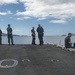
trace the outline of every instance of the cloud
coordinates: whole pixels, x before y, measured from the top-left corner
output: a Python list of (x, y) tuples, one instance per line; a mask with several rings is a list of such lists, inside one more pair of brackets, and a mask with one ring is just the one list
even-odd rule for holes
[(21, 17), (17, 18), (17, 20), (25, 20), (31, 18), (29, 17)]
[(45, 20), (47, 18), (38, 18), (38, 20)]
[(5, 15), (12, 14), (12, 12), (8, 10), (7, 12), (0, 12), (0, 15)]
[[(75, 17), (75, 0), (65, 0), (67, 1), (63, 0), (18, 0), (23, 3), (24, 3), (25, 9), (25, 11), (21, 12), (18, 11), (16, 14), (16, 15), (20, 15), (25, 17), (26, 16), (31, 17), (38, 18), (38, 20), (41, 20), (49, 18), (55, 18), (60, 20), (60, 22), (62, 18), (63, 19), (65, 20), (72, 17)], [(60, 23), (66, 22), (64, 21)]]
[(14, 4), (18, 3), (18, 0), (0, 0), (0, 5), (7, 4), (9, 4), (14, 3)]
[(51, 20), (50, 23), (63, 23), (63, 24), (67, 22), (64, 20)]
[[(75, 0), (0, 0), (0, 5), (7, 4), (11, 4), (11, 3), (15, 4), (20, 3), (20, 2), (24, 4), (25, 10), (26, 11), (20, 12), (22, 11), (18, 11), (17, 10), (16, 15), (19, 16), (21, 15), (22, 17), (17, 18), (17, 20), (21, 20), (28, 19), (31, 17), (37, 18), (37, 20), (43, 20), (49, 18), (53, 19), (52, 18), (54, 19), (52, 20), (56, 19), (59, 19), (60, 21), (64, 19), (64, 21), (65, 21), (70, 18), (75, 17)], [(9, 12), (0, 12), (0, 16), (1, 15), (11, 14), (10, 10)]]
[(75, 3), (75, 0), (57, 0), (61, 3)]

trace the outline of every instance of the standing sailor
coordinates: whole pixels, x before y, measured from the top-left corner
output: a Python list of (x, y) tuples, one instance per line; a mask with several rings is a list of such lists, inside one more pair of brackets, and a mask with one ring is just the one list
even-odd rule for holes
[(14, 46), (13, 41), (12, 29), (9, 23), (7, 29), (7, 30), (8, 42), (10, 46), (10, 39), (12, 44), (12, 46), (13, 44)]
[(0, 28), (0, 45), (2, 45), (2, 30)]
[(41, 26), (40, 24), (39, 24), (37, 29), (39, 41), (40, 44), (38, 45), (43, 45), (44, 42), (43, 42), (44, 30)]
[(33, 26), (31, 31), (32, 35), (32, 45), (36, 45), (35, 42), (35, 35), (36, 37), (35, 31)]

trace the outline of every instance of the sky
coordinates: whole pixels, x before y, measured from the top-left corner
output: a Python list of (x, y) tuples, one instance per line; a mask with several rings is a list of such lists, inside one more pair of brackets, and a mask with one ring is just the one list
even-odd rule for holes
[[(38, 24), (41, 24), (42, 28), (43, 26), (44, 31), (44, 35), (61, 35), (65, 34), (67, 35), (69, 33), (75, 33), (75, 0), (0, 0), (0, 29), (4, 32), (2, 33), (7, 33), (6, 27), (7, 29), (8, 24), (11, 24), (11, 26), (13, 30), (13, 34), (24, 35), (31, 35), (31, 31), (32, 27), (35, 27), (35, 32), (38, 26)], [(37, 32), (36, 33), (37, 35)]]

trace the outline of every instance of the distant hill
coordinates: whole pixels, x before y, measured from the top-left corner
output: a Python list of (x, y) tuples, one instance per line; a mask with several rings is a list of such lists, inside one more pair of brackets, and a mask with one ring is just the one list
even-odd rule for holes
[(67, 36), (65, 34), (61, 36)]
[(74, 34), (71, 35), (75, 36), (75, 32)]
[(4, 36), (8, 35), (6, 33), (2, 33), (3, 37)]
[[(72, 33), (72, 36), (75, 36), (75, 33)], [(68, 34), (67, 35), (63, 34), (63, 35), (60, 36), (67, 36)]]
[[(2, 36), (7, 36), (7, 34), (6, 33), (2, 33)], [(13, 34), (13, 36), (18, 36), (20, 35)]]

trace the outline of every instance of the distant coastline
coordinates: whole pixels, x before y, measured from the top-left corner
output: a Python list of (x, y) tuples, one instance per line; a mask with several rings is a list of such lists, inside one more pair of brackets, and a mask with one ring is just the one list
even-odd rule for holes
[[(17, 36), (26, 37), (29, 35), (21, 35), (13, 34), (13, 36)], [(7, 36), (7, 34), (6, 33), (2, 33), (2, 36)]]
[[(26, 37), (30, 35), (21, 35), (13, 34), (13, 36), (17, 36)], [(6, 33), (2, 33), (2, 36), (7, 36), (7, 34)], [(68, 36), (64, 34), (62, 35), (53, 35), (56, 36)], [(52, 35), (44, 35), (47, 36), (54, 36)], [(75, 32), (74, 34), (71, 35), (74, 36), (75, 36)]]
[[(7, 36), (7, 34), (6, 33), (2, 33), (2, 36)], [(19, 35), (13, 34), (13, 36), (21, 36)]]

